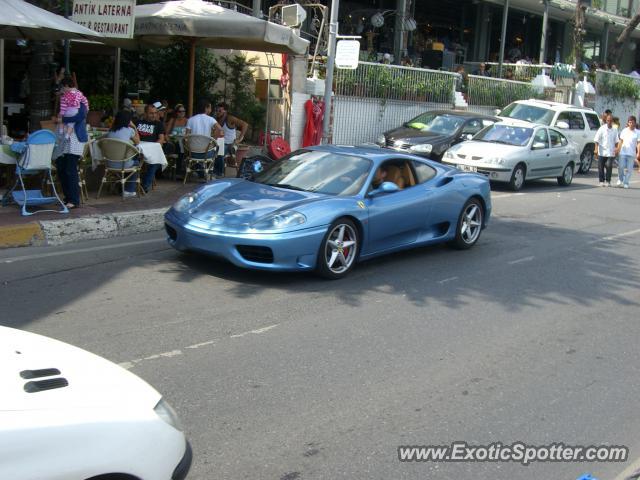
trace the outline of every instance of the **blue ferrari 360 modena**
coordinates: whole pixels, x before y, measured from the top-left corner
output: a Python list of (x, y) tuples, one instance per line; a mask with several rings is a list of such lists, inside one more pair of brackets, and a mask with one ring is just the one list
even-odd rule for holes
[(372, 147), (320, 146), (296, 151), (257, 175), (254, 182), (241, 179), (222, 179), (203, 185), (179, 199), (165, 215), (165, 225), (170, 245), (181, 251), (194, 251), (222, 257), (240, 267), (278, 271), (315, 270), (327, 278), (341, 278), (351, 270), (357, 261), (407, 248), (446, 241), (461, 249), (469, 248), (477, 242), (490, 217), (491, 207), (489, 179), (475, 173), (467, 173), (420, 157)]

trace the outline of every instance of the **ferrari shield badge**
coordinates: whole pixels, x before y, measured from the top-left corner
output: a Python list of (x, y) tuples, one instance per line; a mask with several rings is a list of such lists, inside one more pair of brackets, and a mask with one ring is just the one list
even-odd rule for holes
[(365, 203), (362, 201), (358, 201), (357, 203), (359, 207), (359, 208), (364, 209), (365, 209)]

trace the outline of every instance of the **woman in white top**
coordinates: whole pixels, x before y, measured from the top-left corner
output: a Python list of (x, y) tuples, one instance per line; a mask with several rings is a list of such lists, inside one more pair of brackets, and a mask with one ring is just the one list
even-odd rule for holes
[(619, 154), (618, 161), (618, 178), (617, 187), (629, 188), (630, 180), (636, 158), (638, 158), (640, 154), (639, 150), (640, 132), (636, 127), (636, 116), (630, 116), (627, 123), (627, 127), (623, 129), (620, 135), (620, 141), (618, 145), (618, 150)]

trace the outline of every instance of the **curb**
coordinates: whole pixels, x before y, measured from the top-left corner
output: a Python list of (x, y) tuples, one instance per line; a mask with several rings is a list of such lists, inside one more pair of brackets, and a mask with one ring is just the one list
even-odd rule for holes
[(4, 226), (0, 227), (0, 248), (7, 248), (34, 245), (33, 246), (46, 244), (44, 234), (40, 225), (38, 222), (24, 224)]
[(0, 248), (6, 248), (26, 246), (37, 246), (58, 245), (85, 240), (103, 239), (162, 230), (164, 223), (163, 218), (167, 208), (97, 215), (69, 219), (42, 221), (19, 225), (0, 227)]

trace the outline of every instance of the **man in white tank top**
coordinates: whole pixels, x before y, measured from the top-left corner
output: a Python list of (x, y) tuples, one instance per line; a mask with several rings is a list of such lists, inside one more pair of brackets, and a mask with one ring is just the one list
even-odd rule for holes
[[(230, 154), (235, 148), (236, 145), (242, 142), (246, 134), (249, 124), (246, 122), (228, 113), (228, 105), (223, 102), (217, 105), (216, 112), (216, 119), (224, 133), (225, 154)], [(221, 156), (216, 159), (215, 172), (216, 174), (221, 176), (224, 172), (224, 160)], [(240, 130), (240, 134), (238, 135), (238, 129)]]

